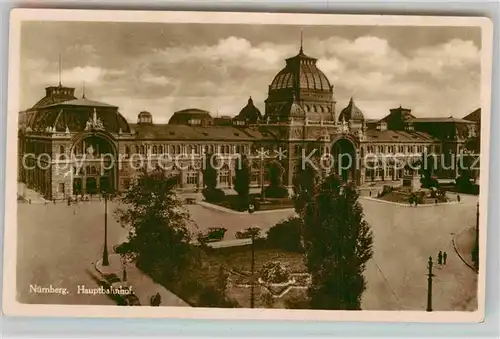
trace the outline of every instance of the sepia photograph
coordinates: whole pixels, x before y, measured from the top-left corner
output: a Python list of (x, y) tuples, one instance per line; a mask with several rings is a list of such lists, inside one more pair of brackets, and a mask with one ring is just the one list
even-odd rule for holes
[(20, 315), (151, 317), (421, 321), (480, 321), (484, 318), (487, 198), (492, 44), (491, 24), (486, 18), (307, 14), (100, 11), (84, 10), (20, 10), (12, 12), (10, 51), (4, 271), (4, 313)]

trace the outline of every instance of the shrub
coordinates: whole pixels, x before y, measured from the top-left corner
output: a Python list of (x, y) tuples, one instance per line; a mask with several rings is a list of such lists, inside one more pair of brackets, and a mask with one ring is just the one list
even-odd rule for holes
[(282, 186), (270, 186), (265, 189), (265, 196), (268, 198), (287, 198), (289, 195), (288, 190), (286, 187)]
[(277, 224), (268, 230), (267, 235), (267, 242), (269, 246), (274, 248), (281, 249), (285, 251), (296, 252), (302, 252), (301, 233), (301, 219), (294, 217), (292, 217)]
[(289, 281), (291, 276), (287, 268), (281, 265), (278, 261), (273, 261), (265, 264), (260, 271), (259, 274), (261, 278), (264, 282), (271, 283), (278, 283), (276, 284), (284, 283)]
[(214, 188), (207, 188), (203, 189), (202, 193), (204, 197), (207, 202), (219, 202), (225, 199), (225, 192), (220, 189)]
[(248, 198), (238, 196), (234, 198), (236, 199), (231, 199), (230, 201), (231, 209), (239, 211), (244, 211), (248, 210), (249, 205)]
[(439, 183), (437, 179), (434, 177), (422, 177), (420, 181), (422, 185), (423, 188), (433, 188), (431, 187), (437, 188), (439, 187)]
[(197, 307), (215, 307), (234, 308), (238, 307), (238, 303), (233, 300), (225, 298), (215, 287), (208, 285), (201, 285), (200, 288), (201, 288), (198, 300)]

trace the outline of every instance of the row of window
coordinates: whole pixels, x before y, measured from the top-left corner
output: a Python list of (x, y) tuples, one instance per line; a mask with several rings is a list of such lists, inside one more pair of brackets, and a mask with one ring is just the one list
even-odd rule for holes
[[(77, 167), (73, 167), (73, 174), (76, 175), (94, 175), (98, 174), (98, 171), (96, 167), (94, 166), (87, 166), (85, 167), (86, 168), (82, 167), (78, 169)], [(105, 172), (109, 172), (109, 169), (106, 169)]]
[[(193, 145), (154, 145), (150, 147), (150, 154), (158, 155), (167, 153), (176, 155), (177, 154), (203, 154), (201, 153), (209, 154), (214, 153), (225, 154), (238, 153), (236, 154), (247, 153), (248, 147), (243, 145)], [(136, 154), (147, 154), (147, 147), (144, 145), (135, 145), (134, 150)], [(129, 146), (125, 146), (125, 153), (129, 156), (131, 153), (131, 149)]]
[(441, 148), (437, 145), (427, 145), (429, 146), (421, 145), (377, 145), (375, 146), (366, 146), (366, 151), (368, 154), (373, 153), (389, 154), (400, 153), (424, 153), (427, 147), (427, 152), (432, 153), (439, 153)]

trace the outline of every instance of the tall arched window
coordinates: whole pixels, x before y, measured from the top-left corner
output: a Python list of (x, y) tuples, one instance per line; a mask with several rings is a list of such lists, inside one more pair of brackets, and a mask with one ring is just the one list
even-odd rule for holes
[(145, 149), (144, 145), (140, 145), (140, 154), (145, 154)]
[(65, 152), (65, 147), (62, 145), (60, 145), (59, 149), (59, 153), (62, 154), (66, 153)]
[(159, 154), (163, 154), (163, 146), (160, 145), (158, 148), (158, 152)]
[(180, 145), (176, 145), (176, 154), (180, 154), (181, 153), (181, 149)]
[(158, 149), (156, 145), (154, 145), (153, 148), (153, 154), (157, 154), (158, 153)]

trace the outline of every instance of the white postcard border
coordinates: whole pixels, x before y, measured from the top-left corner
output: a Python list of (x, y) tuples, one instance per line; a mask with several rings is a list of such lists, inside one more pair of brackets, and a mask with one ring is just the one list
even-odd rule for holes
[[(401, 322), (478, 322), (484, 320), (486, 279), (485, 268), (490, 145), (491, 85), (492, 81), (493, 27), (489, 18), (479, 17), (396, 16), (375, 15), (296, 14), (282, 13), (183, 12), (96, 10), (22, 9), (14, 9), (11, 13), (9, 51), (8, 94), (6, 153), (4, 257), (3, 288), (3, 310), (6, 315), (21, 316), (90, 317), (157, 318), (177, 318), (222, 319), (352, 321)], [(302, 25), (357, 25), (370, 26), (374, 25), (397, 26), (476, 26), (482, 28), (481, 89), (481, 117), (482, 121), (481, 142), (480, 211), (480, 260), (482, 264), (478, 278), (478, 308), (476, 312), (440, 311), (427, 312), (423, 311), (330, 311), (308, 310), (246, 309), (192, 308), (184, 307), (135, 307), (83, 305), (45, 305), (23, 304), (16, 301), (17, 215), (17, 133), (19, 105), (20, 37), (20, 29), (22, 21), (102, 21), (125, 22), (257, 24)]]

